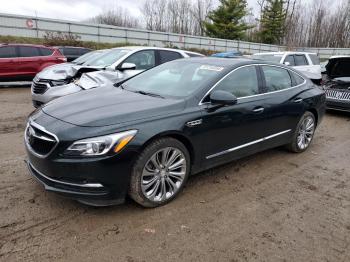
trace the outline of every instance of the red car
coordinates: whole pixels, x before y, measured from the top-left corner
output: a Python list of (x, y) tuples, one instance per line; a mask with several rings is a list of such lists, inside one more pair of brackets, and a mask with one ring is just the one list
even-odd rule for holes
[(66, 62), (66, 58), (62, 55), (58, 49), (50, 47), (39, 45), (15, 44), (0, 44), (0, 81), (23, 80), (32, 80), (36, 74), (46, 67), (49, 66), (61, 63)]

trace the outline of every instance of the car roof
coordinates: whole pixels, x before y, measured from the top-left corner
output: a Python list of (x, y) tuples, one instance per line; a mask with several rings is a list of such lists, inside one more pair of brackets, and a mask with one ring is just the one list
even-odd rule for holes
[(69, 48), (84, 49), (93, 50), (93, 49), (85, 47), (70, 46), (54, 46), (54, 48)]
[(277, 55), (292, 54), (310, 54), (317, 55), (317, 54), (312, 52), (308, 52), (292, 51), (286, 51), (282, 52), (270, 52), (256, 53), (253, 55)]
[(22, 46), (37, 47), (46, 48), (55, 49), (55, 47), (42, 45), (33, 44), (29, 44), (13, 43), (2, 43), (4, 44), (0, 44), (0, 46)]
[[(260, 60), (252, 59), (248, 58), (240, 57), (229, 59), (225, 58), (213, 57), (195, 57), (191, 58), (185, 59), (180, 61), (187, 62), (197, 62), (202, 64), (209, 65), (224, 67), (231, 67), (243, 64), (260, 64), (263, 62)], [(279, 65), (280, 67), (280, 64), (273, 63), (264, 61), (263, 63), (266, 64)], [(180, 60), (173, 60), (175, 61), (179, 61)]]
[(334, 55), (336, 56), (331, 56), (329, 59), (344, 58), (350, 58), (350, 55)]
[(180, 49), (164, 48), (160, 47), (144, 46), (124, 46), (126, 47), (121, 47), (111, 48), (114, 49), (126, 49), (131, 51), (146, 50), (152, 49), (159, 50), (173, 51), (178, 52), (183, 52), (195, 54), (196, 54), (204, 56), (202, 54), (190, 51)]

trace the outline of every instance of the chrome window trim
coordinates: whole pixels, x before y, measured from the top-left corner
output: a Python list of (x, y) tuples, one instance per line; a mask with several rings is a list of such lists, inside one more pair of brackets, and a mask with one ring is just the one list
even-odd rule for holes
[[(36, 123), (31, 119), (29, 119), (25, 129), (24, 136), (24, 138), (25, 144), (28, 150), (36, 156), (40, 158), (45, 158), (52, 153), (52, 151), (56, 148), (59, 143), (59, 141), (58, 137), (54, 134), (48, 131), (43, 127), (40, 125)], [(40, 130), (54, 137), (56, 141), (56, 143), (52, 149), (46, 154), (44, 155), (36, 153), (31, 147), (27, 140), (27, 133), (28, 127), (31, 125)], [(47, 139), (46, 141), (48, 141)]]
[(290, 129), (264, 137), (257, 140), (252, 141), (248, 143), (225, 150), (208, 156), (207, 155), (206, 159), (210, 159), (219, 156), (236, 151), (237, 150), (262, 142), (273, 138), (290, 132), (292, 130)]
[(210, 102), (202, 102), (218, 84), (231, 74), (238, 70), (238, 69), (250, 66), (268, 66), (281, 68), (296, 74), (301, 77), (304, 81), (304, 82), (298, 85), (288, 88), (280, 90), (268, 92), (265, 93), (248, 96), (240, 97), (236, 99), (238, 100), (245, 99), (253, 97), (264, 96), (270, 94), (272, 94), (286, 91), (291, 89), (296, 88), (305, 84), (306, 83), (306, 79), (298, 73), (287, 68), (281, 66), (268, 64), (251, 64), (247, 65), (244, 65), (237, 68), (236, 68), (228, 73), (210, 88), (203, 97), (200, 101), (198, 105), (210, 104)]
[[(43, 174), (35, 168), (32, 164), (28, 162), (29, 167), (39, 174), (39, 175), (48, 180), (55, 183), (64, 185), (80, 187), (87, 188), (101, 188), (105, 187), (101, 184), (99, 183), (89, 183), (83, 184), (71, 183), (58, 180), (51, 178)], [(46, 184), (33, 174), (32, 174), (38, 181), (44, 184)]]

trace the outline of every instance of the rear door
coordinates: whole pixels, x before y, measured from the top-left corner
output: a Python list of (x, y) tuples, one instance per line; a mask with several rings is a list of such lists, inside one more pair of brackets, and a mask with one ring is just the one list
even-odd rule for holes
[(18, 59), (17, 48), (14, 46), (9, 46), (1, 46), (0, 49), (0, 77), (3, 78), (10, 78), (14, 77), (19, 74), (18, 73)]
[(18, 46), (20, 59), (19, 57), (19, 63), (18, 68), (19, 74), (26, 76), (32, 76), (34, 77), (41, 67), (45, 62), (43, 58), (42, 58), (38, 47), (28, 46)]
[[(306, 82), (299, 74), (297, 79), (293, 76), (294, 72), (281, 67), (269, 65), (261, 65), (260, 67), (264, 82), (263, 100), (264, 102), (264, 112), (266, 115), (265, 130), (269, 136), (276, 136), (276, 139), (272, 139), (268, 142), (287, 142), (302, 114), (304, 109), (303, 104), (303, 100), (298, 96), (301, 92), (301, 85)], [(283, 135), (277, 135), (279, 134), (285, 134)]]

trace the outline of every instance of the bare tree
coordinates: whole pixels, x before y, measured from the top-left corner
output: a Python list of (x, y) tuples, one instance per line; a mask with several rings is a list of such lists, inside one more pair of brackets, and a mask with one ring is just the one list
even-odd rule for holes
[(208, 14), (213, 8), (213, 0), (196, 0), (193, 4), (192, 8), (191, 13), (195, 20), (194, 30), (194, 34), (203, 36), (204, 34), (204, 26), (203, 22), (207, 20)]
[(132, 16), (127, 9), (120, 7), (116, 7), (112, 9), (107, 9), (105, 10), (100, 14), (88, 20), (91, 22), (95, 23), (112, 25), (125, 27), (134, 28), (140, 27), (140, 23), (139, 23), (138, 19)]

